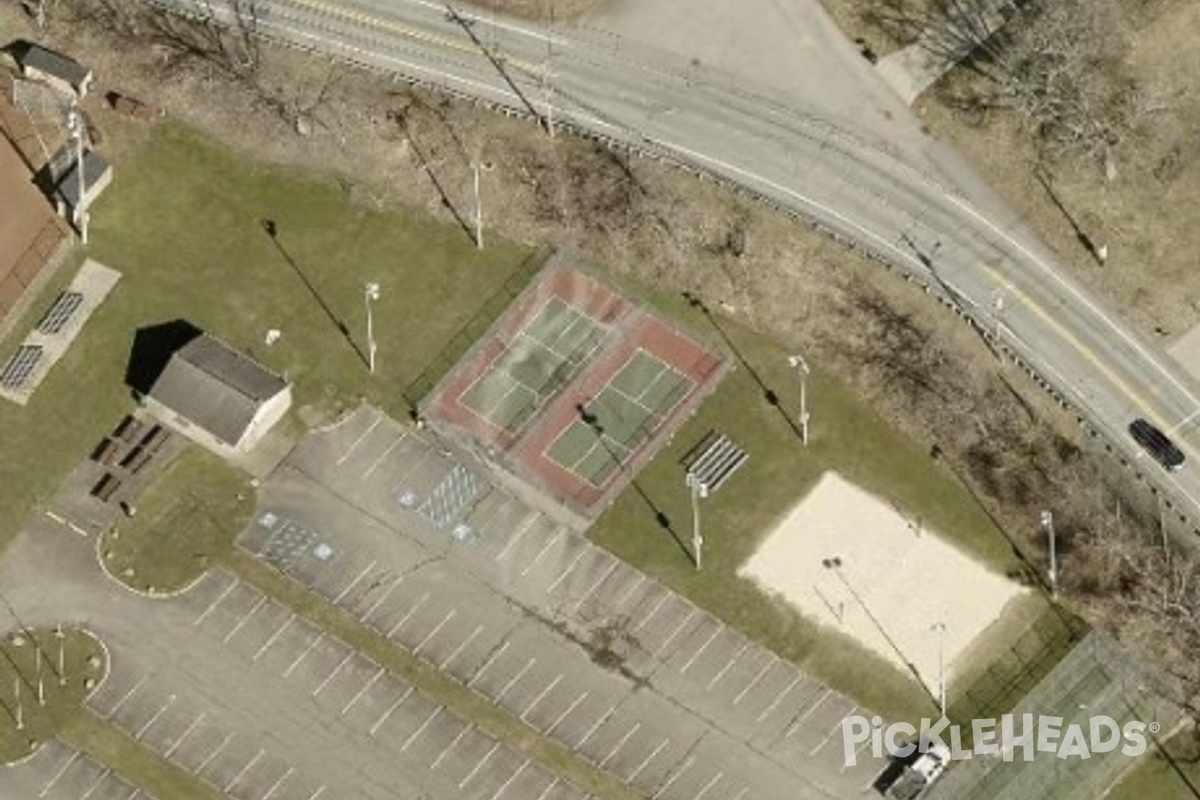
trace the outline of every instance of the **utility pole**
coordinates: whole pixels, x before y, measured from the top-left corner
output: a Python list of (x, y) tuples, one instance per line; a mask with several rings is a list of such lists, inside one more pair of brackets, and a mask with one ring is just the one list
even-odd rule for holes
[(992, 292), (993, 308), (994, 338), (998, 341), (1000, 338), (1000, 333), (1001, 317), (1004, 307), (1004, 295), (1002, 289), (997, 289)]
[(16, 729), (19, 731), (24, 729), (23, 706), (21, 698), (21, 680), (19, 674), (14, 677), (14, 687), (16, 711)]
[(483, 213), (482, 209), (480, 172), (482, 167), (478, 160), (471, 161), (471, 168), (473, 172), (473, 176), (475, 211), (474, 217), (475, 227), (475, 237), (478, 250), (482, 250), (484, 246), (483, 242), (482, 225), (482, 219)]
[(1042, 511), (1041, 516), (1041, 524), (1049, 539), (1049, 579), (1053, 598), (1058, 599), (1058, 576), (1056, 546), (1056, 536), (1053, 523), (1053, 516), (1051, 511)]
[(807, 447), (809, 436), (808, 426), (810, 417), (807, 407), (806, 390), (806, 383), (810, 370), (804, 358), (800, 355), (788, 356), (788, 365), (797, 370), (800, 383), (800, 407), (799, 420), (802, 442)]
[(33, 639), (31, 635), (35, 650), (35, 673), (37, 684), (37, 696), (39, 706), (45, 706), (45, 698), (43, 674), (42, 663), (42, 650), (36, 639)]
[(60, 686), (66, 686), (65, 663), (65, 635), (62, 629), (61, 622), (56, 625), (55, 635), (58, 645), (58, 680)]
[(377, 348), (373, 332), (373, 302), (379, 300), (379, 284), (375, 282), (367, 282), (365, 286), (364, 296), (366, 311), (368, 350), (368, 365), (370, 373), (374, 374), (375, 370)]
[(694, 560), (696, 569), (700, 570), (702, 566), (702, 553), (703, 539), (701, 531), (699, 500), (708, 496), (707, 487), (696, 475), (689, 471), (685, 477), (685, 482), (690, 491), (692, 508), (693, 528), (693, 535), (692, 539)]
[(88, 215), (86, 209), (86, 183), (84, 157), (84, 140), (86, 132), (77, 101), (73, 101), (71, 108), (68, 113), (68, 129), (75, 143), (78, 198), (72, 210), (72, 219), (73, 223), (80, 234), (81, 242), (86, 245), (88, 241)]
[(944, 654), (944, 644), (945, 622), (939, 622), (930, 627), (938, 634), (938, 676), (939, 698), (939, 709), (944, 717), (946, 713), (946, 688)]

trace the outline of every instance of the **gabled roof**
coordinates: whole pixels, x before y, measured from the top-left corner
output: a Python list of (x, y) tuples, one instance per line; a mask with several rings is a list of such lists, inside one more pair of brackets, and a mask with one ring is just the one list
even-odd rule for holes
[(74, 86), (80, 86), (90, 75), (90, 71), (71, 58), (33, 43), (29, 43), (24, 49), (23, 53), (18, 53), (18, 59), (22, 67), (31, 67), (45, 73), (59, 78)]
[[(83, 161), (84, 167), (85, 189), (93, 198), (91, 187), (95, 186), (110, 168), (108, 162), (92, 149), (84, 152)], [(79, 200), (78, 161), (72, 155), (69, 168), (58, 182), (57, 189), (58, 194), (69, 206), (74, 207)]]
[(149, 397), (231, 446), (237, 446), (262, 404), (282, 392), (289, 384), (249, 358), (207, 335), (203, 335), (194, 339), (172, 355), (166, 367), (150, 389)]

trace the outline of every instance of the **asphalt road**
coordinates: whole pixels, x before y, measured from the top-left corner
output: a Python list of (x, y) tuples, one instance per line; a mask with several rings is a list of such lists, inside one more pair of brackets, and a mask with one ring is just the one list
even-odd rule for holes
[[(733, 77), (621, 36), (580, 26), (545, 29), (464, 10), (456, 17), (443, 5), (425, 0), (273, 0), (259, 4), (258, 30), (264, 34), (446, 89), (472, 99), (536, 113), (548, 128), (565, 123), (739, 185), (869, 251), (946, 296), (1040, 372), (1057, 391), (1195, 519), (1200, 519), (1200, 475), (1195, 418), (1200, 412), (1200, 388), (1157, 345), (1142, 337), (1056, 264), (1053, 256), (974, 177), (891, 135), (884, 126), (848, 131), (855, 121)], [(1140, 415), (1172, 433), (1191, 460), (1179, 473), (1167, 474), (1136, 448), (1125, 431), (1129, 422)], [(182, 7), (194, 0), (170, 0)]]

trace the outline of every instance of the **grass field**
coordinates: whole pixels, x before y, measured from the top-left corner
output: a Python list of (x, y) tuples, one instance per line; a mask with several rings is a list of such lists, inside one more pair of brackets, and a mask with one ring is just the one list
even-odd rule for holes
[(1105, 796), (1105, 800), (1192, 800), (1200, 796), (1200, 749), (1193, 733), (1183, 732), (1163, 743), (1163, 752), (1152, 747), (1128, 773)]
[[(314, 413), (356, 404), (363, 396), (398, 414), (405, 408), (401, 392), (490, 293), (532, 254), (491, 237), (488, 249), (478, 252), (462, 230), (399, 210), (376, 211), (352, 206), (337, 181), (266, 167), (173, 124), (156, 128), (152, 134), (128, 134), (124, 123), (104, 117), (117, 178), (94, 210), (90, 255), (124, 274), (121, 282), (24, 409), (0, 402), (0, 435), (6, 458), (0, 461), (0, 546), (17, 533), (34, 505), (47, 498), (77, 459), (83, 458), (130, 403), (124, 376), (136, 329), (183, 317), (257, 358), (295, 382), (297, 404)], [(379, 281), (382, 294), (374, 306), (379, 369), (373, 379), (339, 324), (359, 348), (365, 347), (364, 288), (366, 281)], [(54, 296), (51, 286), (0, 349), (0, 360), (12, 351)], [(267, 329), (281, 329), (282, 339), (269, 349), (263, 343)], [(263, 219), (275, 220), (279, 248), (264, 231)], [(75, 260), (59, 278), (69, 279)]]
[[(783, 602), (769, 597), (735, 573), (780, 518), (826, 470), (835, 470), (853, 482), (895, 504), (903, 512), (1002, 574), (1017, 567), (1009, 543), (964, 487), (913, 442), (897, 434), (863, 402), (813, 364), (808, 383), (812, 441), (806, 449), (784, 417), (799, 412), (799, 387), (796, 372), (787, 365), (788, 351), (779, 344), (728, 321), (713, 318), (743, 359), (674, 439), (637, 478), (638, 489), (626, 491), (600, 519), (592, 532), (596, 541), (620, 557), (634, 563), (780, 654), (880, 713), (909, 718), (926, 715), (933, 709), (928, 696), (916, 682), (845, 637), (818, 629)], [(724, 433), (749, 453), (749, 462), (714, 496), (702, 501), (705, 536), (705, 570), (698, 573), (676, 539), (690, 540), (690, 501), (679, 460), (712, 428)], [(656, 297), (656, 305), (673, 312), (707, 338), (720, 342), (721, 335), (707, 318), (674, 297)], [(674, 536), (655, 521), (659, 511), (670, 520)], [(764, 400), (764, 386), (780, 400), (778, 407)]]
[(255, 506), (255, 494), (248, 477), (215, 456), (194, 445), (190, 445), (153, 482), (139, 500), (137, 516), (123, 521), (106, 534), (100, 545), (110, 573), (133, 588), (142, 591), (172, 591), (184, 588), (203, 573), (211, 562), (221, 559), (229, 552), (237, 535), (249, 521)]

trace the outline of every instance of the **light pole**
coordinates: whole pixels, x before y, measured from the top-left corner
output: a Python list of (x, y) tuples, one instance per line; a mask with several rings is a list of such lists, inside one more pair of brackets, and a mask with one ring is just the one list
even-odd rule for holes
[(77, 104), (73, 102), (67, 117), (68, 130), (75, 143), (77, 183), (78, 195), (77, 200), (72, 210), (72, 221), (80, 235), (81, 242), (86, 245), (88, 241), (88, 215), (86, 209), (86, 182), (84, 158), (84, 138), (86, 134), (85, 126)]
[(1000, 339), (1000, 330), (1003, 308), (1004, 310), (1004, 294), (1002, 289), (997, 289), (992, 293), (993, 307), (994, 337), (997, 341)]
[(1041, 524), (1049, 539), (1049, 571), (1048, 575), (1051, 586), (1052, 597), (1057, 599), (1058, 593), (1058, 577), (1056, 547), (1056, 537), (1053, 522), (1053, 516), (1051, 511), (1043, 511), (1040, 518)]
[(373, 374), (375, 370), (377, 348), (373, 333), (373, 302), (379, 300), (379, 284), (375, 282), (369, 282), (365, 283), (364, 298), (366, 310), (368, 349), (368, 361), (369, 371)]
[(939, 622), (931, 626), (931, 630), (937, 631), (938, 637), (938, 676), (939, 698), (939, 709), (944, 717), (946, 713), (946, 689), (944, 655), (944, 641), (945, 623)]
[(808, 443), (808, 425), (810, 417), (807, 407), (806, 392), (806, 383), (810, 371), (804, 358), (799, 355), (788, 356), (788, 365), (797, 370), (800, 383), (800, 405), (799, 422), (801, 429), (802, 442), (806, 447)]
[(700, 499), (707, 497), (708, 493), (708, 486), (698, 479), (696, 475), (689, 471), (685, 477), (685, 482), (690, 491), (692, 508), (693, 526), (693, 535), (692, 539), (694, 560), (696, 569), (700, 571), (702, 564), (702, 552), (703, 540), (700, 521)]

